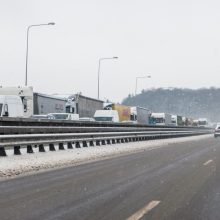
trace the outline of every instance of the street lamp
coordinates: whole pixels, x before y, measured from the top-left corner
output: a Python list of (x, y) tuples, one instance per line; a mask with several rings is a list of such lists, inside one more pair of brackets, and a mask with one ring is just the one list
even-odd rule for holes
[(151, 78), (151, 75), (149, 73), (148, 75), (140, 77), (136, 77), (135, 91), (135, 97), (137, 93), (137, 85), (138, 79), (149, 78)]
[(115, 56), (115, 57), (99, 58), (101, 59), (99, 59), (98, 70), (98, 100), (99, 98), (99, 93), (100, 81), (99, 83), (100, 79), (100, 73), (101, 61), (104, 60), (113, 59), (117, 59), (119, 58)]
[(46, 24), (40, 24), (32, 25), (28, 26), (27, 31), (27, 35), (26, 50), (26, 64), (25, 79), (25, 86), (27, 86), (27, 79), (28, 65), (28, 53), (29, 39), (29, 32), (30, 28), (40, 26), (51, 25), (55, 25), (55, 24), (54, 22), (50, 22)]

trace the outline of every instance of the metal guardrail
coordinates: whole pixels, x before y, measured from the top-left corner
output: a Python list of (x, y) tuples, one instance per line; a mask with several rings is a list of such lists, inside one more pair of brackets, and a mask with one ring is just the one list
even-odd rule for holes
[(206, 134), (211, 133), (211, 130), (198, 129), (193, 131), (194, 130), (185, 130), (179, 131), (174, 129), (169, 131), (140, 131), (116, 132), (103, 132), (81, 133), (65, 133), (61, 134), (56, 133), (52, 134), (32, 134), (4, 135), (0, 135), (0, 156), (7, 156), (6, 151), (8, 149), (14, 149), (14, 155), (20, 155), (21, 153), (20, 148), (26, 148), (28, 153), (33, 153), (33, 147), (37, 147), (39, 150), (39, 152), (45, 152), (45, 146), (49, 146), (50, 151), (55, 151), (55, 144), (58, 144), (59, 150), (65, 150), (64, 145), (67, 144), (67, 149), (72, 149), (74, 144), (75, 148), (91, 146), (97, 146), (109, 144), (123, 143), (130, 142), (147, 140), (167, 138), (180, 137), (198, 135)]
[[(2, 117), (0, 117), (0, 126), (50, 126), (57, 127), (55, 126), (70, 127), (126, 127), (145, 128), (153, 128), (157, 127), (158, 128), (175, 128), (173, 127), (175, 126), (160, 126), (141, 124), (119, 123), (109, 122), (100, 122), (94, 121), (96, 122), (86, 121), (81, 121), (61, 120), (56, 120), (42, 119), (22, 118)], [(184, 126), (182, 127), (175, 127), (176, 128), (185, 128), (198, 129), (198, 127), (192, 127)]]
[(118, 127), (120, 126), (112, 127), (88, 127), (84, 126), (80, 127), (72, 126), (0, 126), (0, 135), (9, 134), (37, 134), (42, 133), (40, 134), (57, 133), (78, 133), (99, 132), (113, 132), (140, 131), (171, 131), (175, 129), (177, 131), (187, 131), (191, 130), (194, 131), (199, 129), (200, 128), (194, 129), (196, 128), (186, 127), (160, 127), (156, 126), (152, 127)]

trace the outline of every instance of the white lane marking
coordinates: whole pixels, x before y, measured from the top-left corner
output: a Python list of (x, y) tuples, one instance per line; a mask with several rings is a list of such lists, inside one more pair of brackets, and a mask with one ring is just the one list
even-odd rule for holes
[(150, 211), (158, 205), (161, 201), (152, 201), (149, 203), (144, 207), (139, 210), (128, 218), (126, 219), (129, 220), (139, 220), (141, 218)]
[(206, 166), (207, 165), (212, 162), (213, 162), (213, 160), (209, 160), (204, 163), (202, 164)]

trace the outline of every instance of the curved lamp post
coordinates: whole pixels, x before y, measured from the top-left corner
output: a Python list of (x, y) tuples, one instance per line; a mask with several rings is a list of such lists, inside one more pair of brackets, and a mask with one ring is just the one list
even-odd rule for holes
[(100, 73), (101, 61), (106, 60), (113, 59), (117, 59), (119, 58), (115, 56), (115, 57), (100, 58), (99, 60), (98, 69), (98, 93), (97, 97), (99, 100), (99, 96), (100, 84)]
[(53, 22), (49, 22), (51, 23), (43, 24), (37, 24), (28, 26), (27, 31), (26, 50), (26, 63), (25, 78), (25, 86), (27, 86), (27, 80), (28, 66), (28, 51), (29, 47), (28, 49), (29, 43), (29, 32), (30, 28), (40, 26), (51, 25), (55, 25), (55, 23)]
[(135, 91), (135, 97), (137, 93), (137, 87), (138, 79), (149, 78), (151, 78), (151, 75), (149, 73), (148, 75), (140, 77), (136, 77)]

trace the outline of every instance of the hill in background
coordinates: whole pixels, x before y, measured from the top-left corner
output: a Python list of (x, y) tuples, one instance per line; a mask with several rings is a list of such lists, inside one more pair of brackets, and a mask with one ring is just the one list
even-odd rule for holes
[(144, 90), (139, 94), (135, 96), (131, 95), (124, 99), (122, 103), (123, 104), (131, 106), (139, 106), (149, 108), (153, 112), (163, 112), (196, 118), (204, 117), (209, 119), (210, 121), (215, 122), (220, 121), (220, 88), (203, 88), (195, 90), (191, 89), (171, 88), (167, 89), (159, 88), (158, 89)]

